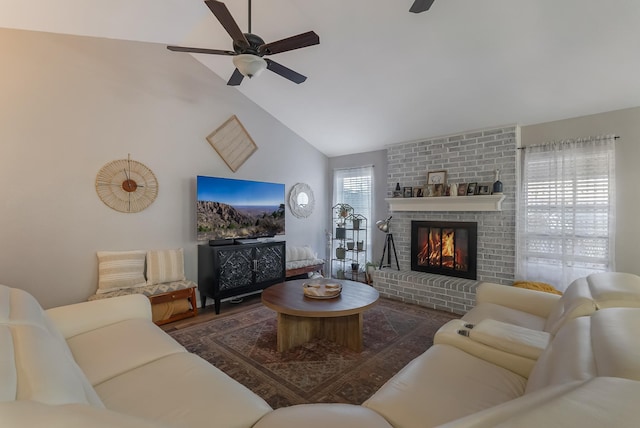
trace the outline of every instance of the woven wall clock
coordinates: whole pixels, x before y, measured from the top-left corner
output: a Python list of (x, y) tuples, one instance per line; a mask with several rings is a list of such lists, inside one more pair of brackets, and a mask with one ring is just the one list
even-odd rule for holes
[(130, 213), (140, 212), (153, 203), (158, 193), (158, 184), (155, 174), (142, 163), (132, 160), (129, 155), (127, 159), (115, 160), (104, 165), (97, 174), (95, 183), (97, 194), (106, 205), (119, 212)]

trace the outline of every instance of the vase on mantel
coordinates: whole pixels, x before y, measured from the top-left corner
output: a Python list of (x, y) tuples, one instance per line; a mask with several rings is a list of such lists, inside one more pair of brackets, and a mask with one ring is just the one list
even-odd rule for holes
[(502, 194), (503, 192), (503, 185), (501, 181), (500, 180), (500, 169), (496, 169), (495, 172), (495, 181), (493, 185), (492, 193), (495, 194)]
[(453, 183), (451, 184), (450, 185), (449, 192), (449, 196), (452, 197), (457, 197), (458, 195), (458, 184), (454, 183)]

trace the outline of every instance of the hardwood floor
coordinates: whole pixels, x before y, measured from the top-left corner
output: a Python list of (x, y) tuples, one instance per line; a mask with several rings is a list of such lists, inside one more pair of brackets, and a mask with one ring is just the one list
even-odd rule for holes
[(198, 315), (195, 317), (188, 318), (159, 326), (166, 332), (178, 330), (209, 321), (213, 319), (230, 315), (252, 308), (258, 305), (262, 305), (261, 300), (261, 293), (256, 293), (242, 298), (242, 302), (238, 303), (231, 303), (231, 301), (226, 301), (221, 303), (220, 314), (215, 314), (214, 305), (212, 304), (205, 307), (205, 309), (198, 308)]

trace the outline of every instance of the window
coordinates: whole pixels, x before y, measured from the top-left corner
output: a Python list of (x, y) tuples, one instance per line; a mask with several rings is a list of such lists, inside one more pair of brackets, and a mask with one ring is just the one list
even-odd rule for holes
[(354, 212), (363, 216), (367, 219), (367, 254), (371, 256), (371, 232), (372, 210), (373, 203), (372, 199), (373, 191), (372, 185), (373, 181), (373, 166), (371, 166), (334, 170), (334, 178), (333, 205), (340, 203), (345, 203), (350, 205), (354, 210)]
[(574, 280), (592, 273), (614, 270), (615, 170), (614, 136), (581, 140), (566, 141), (524, 148), (522, 157), (521, 190), (518, 209), (517, 242), (517, 278), (550, 283), (560, 290), (564, 290)]

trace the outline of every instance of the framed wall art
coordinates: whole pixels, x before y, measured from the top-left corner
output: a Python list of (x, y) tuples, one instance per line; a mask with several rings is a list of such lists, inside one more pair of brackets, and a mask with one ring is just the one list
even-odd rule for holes
[(209, 135), (206, 139), (232, 171), (236, 172), (245, 161), (257, 150), (257, 146), (242, 124), (237, 117), (234, 115)]
[(427, 177), (427, 184), (440, 184), (444, 185), (446, 182), (446, 171), (442, 170), (444, 171), (438, 171), (428, 172)]

